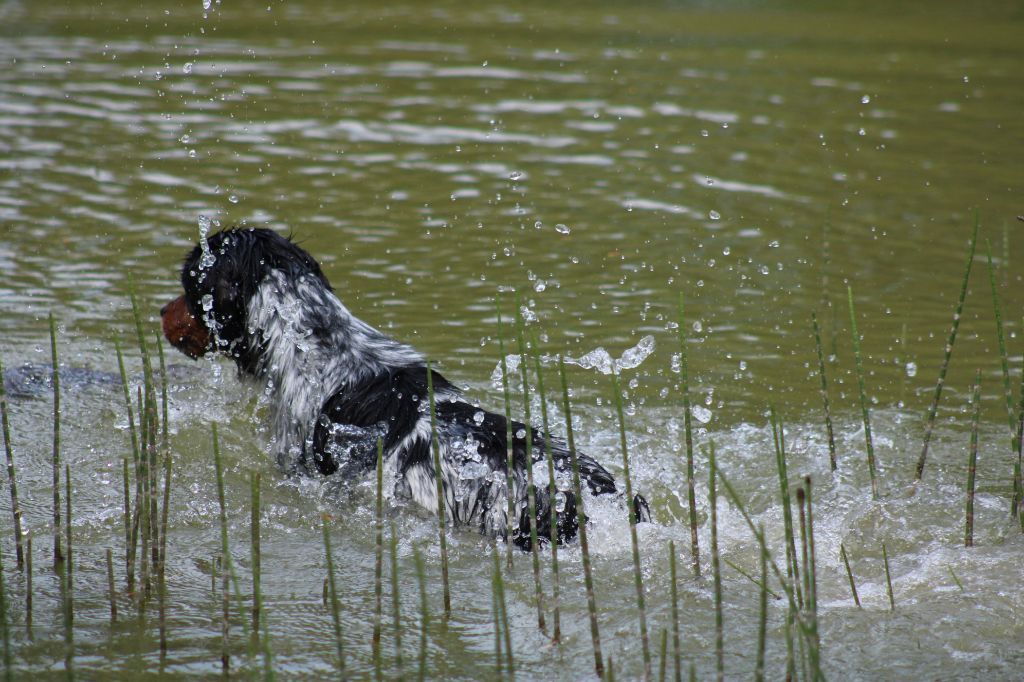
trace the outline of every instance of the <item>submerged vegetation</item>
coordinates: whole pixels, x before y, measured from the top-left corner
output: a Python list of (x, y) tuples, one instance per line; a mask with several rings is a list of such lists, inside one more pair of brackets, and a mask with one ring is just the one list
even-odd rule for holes
[[(593, 555), (587, 522), (592, 498), (581, 488), (565, 356), (542, 357), (535, 329), (528, 329), (516, 300), (515, 331), (526, 422), (535, 397), (542, 416), (544, 482), (535, 482), (529, 469), (530, 579), (516, 571), (510, 544), (499, 541), (477, 560), (479, 572), (492, 576), (488, 627), (495, 678), (529, 677), (533, 658), (562, 655), (566, 602), (579, 596), (575, 581), (582, 579), (594, 673), (597, 677), (692, 678), (701, 662), (687, 658), (679, 589), (682, 584), (707, 595), (714, 614), (713, 663), (705, 676), (752, 675), (756, 678), (824, 679), (835, 643), (822, 638), (819, 571), (840, 575), (849, 585), (850, 597), (837, 600), (853, 610), (863, 606), (851, 563), (857, 563), (860, 584), (882, 585), (890, 611), (899, 609), (890, 557), (895, 545), (880, 542), (880, 556), (853, 557), (842, 542), (822, 550), (815, 533), (823, 520), (819, 497), (831, 484), (789, 469), (786, 428), (774, 405), (766, 405), (774, 452), (756, 455), (775, 458), (778, 488), (768, 494), (781, 510), (779, 516), (754, 513), (749, 496), (735, 487), (728, 469), (737, 465), (708, 438), (701, 458), (708, 468), (700, 475), (695, 455), (683, 297), (678, 298), (680, 409), (685, 449), (666, 487), (678, 495), (680, 522), (672, 522), (664, 548), (652, 545), (634, 506), (627, 418), (628, 388), (620, 384), (622, 368), (613, 361), (608, 372), (622, 458), (621, 472), (635, 586), (636, 628), (601, 627), (603, 594), (593, 568), (606, 557)], [(6, 535), (14, 540), (0, 552), (0, 631), (6, 680), (38, 665), (37, 647), (45, 640), (69, 679), (79, 674), (75, 628), (80, 609), (108, 609), (111, 633), (130, 627), (146, 636), (156, 630), (159, 656), (134, 662), (135, 671), (166, 671), (175, 664), (175, 634), (167, 616), (174, 611), (175, 576), (167, 573), (167, 555), (189, 553), (190, 547), (168, 542), (168, 509), (172, 502), (175, 444), (170, 436), (167, 371), (160, 337), (156, 337), (158, 364), (155, 370), (145, 328), (133, 293), (131, 299), (144, 375), (134, 397), (120, 345), (115, 345), (129, 439), (116, 471), (122, 498), (100, 567), (102, 582), (76, 580), (74, 535), (73, 468), (62, 454), (60, 361), (55, 320), (50, 316), (53, 391), (52, 520), (49, 529), (40, 508), (26, 515), (18, 499), (18, 474), (7, 397), (0, 381), (0, 407), (13, 521)], [(330, 666), (338, 677), (427, 678), (445, 676), (444, 651), (465, 600), (485, 597), (460, 593), (449, 569), (449, 542), (465, 532), (452, 527), (441, 504), (436, 511), (436, 538), (409, 539), (415, 571), (402, 566), (398, 526), (385, 522), (383, 445), (379, 442), (374, 484), (374, 570), (371, 662), (351, 653), (344, 643), (352, 638), (353, 605), (367, 597), (338, 580), (331, 530), (340, 520), (329, 507), (312, 523), (322, 526), (324, 573), (302, 578), (312, 584), (324, 579), (323, 605), (333, 627), (322, 636), (335, 644)], [(288, 669), (287, 659), (275, 656), (275, 625), (287, 617), (288, 603), (267, 603), (262, 538), (273, 530), (263, 525), (259, 471), (251, 471), (247, 530), (231, 525), (217, 422), (210, 433), (220, 535), (219, 556), (204, 559), (219, 614), (210, 620), (210, 636), (217, 636), (220, 669), (270, 679)], [(967, 267), (934, 398), (925, 417), (923, 450), (915, 471), (876, 467), (867, 392), (852, 287), (848, 288), (852, 362), (856, 372), (872, 500), (880, 507), (891, 492), (921, 478), (964, 302), (978, 227), (969, 244)], [(580, 525), (577, 547), (558, 546), (553, 503), (549, 538), (538, 537), (534, 485), (547, 485), (554, 500), (556, 475), (570, 476)], [(990, 275), (1015, 469), (1005, 472), (1005, 492), (1015, 517), (1020, 513), (1021, 406), (1013, 403), (994, 269), (989, 253)], [(724, 599), (730, 588), (726, 565), (756, 589), (749, 625), (757, 631), (756, 648), (733, 657), (729, 634), (743, 610), (727, 609)], [(970, 393), (971, 430), (966, 469), (963, 545), (974, 547), (981, 380), (979, 371)], [(810, 380), (820, 384), (829, 470), (835, 476), (856, 461), (838, 459), (825, 363), (818, 315), (812, 312), (814, 369)], [(33, 537), (50, 532), (53, 539), (53, 573), (60, 585), (60, 603), (33, 601)], [(721, 557), (721, 515), (743, 518), (757, 560), (748, 566)], [(561, 422), (551, 416), (543, 378), (543, 364), (556, 364), (561, 382)], [(610, 638), (635, 637), (643, 658), (637, 669), (607, 647)], [(511, 415), (510, 363), (506, 363), (504, 329), (498, 303), (498, 340), (506, 413)], [(548, 433), (564, 432), (570, 455), (570, 471), (556, 473)], [(642, 557), (667, 554), (667, 562), (654, 577), (669, 590), (652, 591)], [(536, 633), (524, 632), (514, 614), (524, 602), (536, 611)], [(60, 613), (61, 628), (34, 625), (33, 608), (49, 616)], [(248, 565), (231, 544), (249, 531)], [(706, 533), (709, 562), (702, 573), (700, 533)], [(439, 466), (440, 446), (432, 419), (432, 457)], [(785, 658), (768, 656), (774, 636)], [(433, 417), (434, 393), (428, 370), (429, 408)], [(950, 565), (947, 570), (962, 593), (965, 587)], [(692, 575), (677, 575), (678, 562), (690, 566)], [(582, 638), (587, 628), (574, 626), (571, 637)], [(883, 527), (892, 521), (880, 513), (876, 522)], [(702, 520), (697, 493), (707, 502)], [(883, 618), (876, 608), (864, 622)], [(390, 599), (390, 617), (385, 617), (385, 592)], [(659, 646), (651, 647), (649, 632), (656, 633)], [(528, 377), (532, 361), (535, 389)], [(669, 515), (655, 513), (660, 525)]]

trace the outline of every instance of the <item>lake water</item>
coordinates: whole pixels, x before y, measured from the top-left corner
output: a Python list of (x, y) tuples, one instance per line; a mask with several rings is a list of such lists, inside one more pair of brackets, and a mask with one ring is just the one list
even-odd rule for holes
[[(316, 1), (101, 3), (0, 2), (0, 351), (6, 368), (49, 362), (47, 314), (55, 314), (64, 369), (62, 438), (74, 489), (76, 672), (89, 679), (133, 679), (160, 671), (154, 606), (140, 620), (121, 595), (122, 623), (109, 627), (104, 551), (113, 548), (119, 589), (124, 591), (121, 462), (131, 451), (120, 386), (72, 375), (72, 367), (116, 373), (115, 340), (134, 350), (128, 278), (134, 281), (150, 335), (158, 334), (158, 309), (179, 293), (178, 267), (203, 217), (290, 231), (321, 263), (342, 300), (360, 317), (424, 352), (476, 402), (498, 410), (496, 294), (509, 314), (517, 289), (547, 354), (623, 353), (651, 336), (654, 351), (624, 375), (633, 485), (651, 499), (655, 521), (639, 529), (653, 650), (670, 619), (667, 541), (679, 547), (683, 661), (705, 679), (715, 671), (706, 444), (714, 439), (720, 464), (783, 557), (781, 510), (768, 410), (773, 405), (785, 424), (791, 478), (813, 477), (823, 672), (837, 679), (1015, 679), (1022, 665), (1024, 538), (1009, 511), (1013, 465), (986, 252), (991, 249), (1014, 387), (1021, 378), (1024, 179), (1024, 13), (1016, 3), (781, 3), (769, 10), (742, 3), (336, 3)], [(319, 512), (331, 513), (349, 669), (371, 676), (374, 547), (372, 485), (336, 500), (315, 481), (286, 480), (265, 454), (264, 411), (225, 361), (192, 361), (172, 352), (171, 443), (174, 462), (168, 537), (169, 652), (164, 674), (188, 679), (220, 675), (220, 596), (211, 590), (211, 560), (221, 552), (210, 423), (221, 425), (231, 540), (243, 592), (248, 591), (249, 473), (263, 476), (263, 586), (274, 666), (280, 678), (316, 679), (334, 674), (332, 617), (320, 599), (325, 569)], [(0, 500), (15, 675), (63, 676), (65, 648), (58, 581), (49, 566), (51, 398), (44, 386), (9, 401), (25, 522), (36, 539), (33, 640), (25, 630), (25, 578), (14, 568), (9, 495)], [(451, 533), (453, 618), (431, 628), (430, 676), (470, 680), (494, 676), (489, 543), (469, 532)], [(521, 678), (582, 679), (593, 673), (579, 546), (561, 552), (563, 644), (553, 647), (536, 628), (528, 555), (518, 555), (507, 585), (513, 644)], [(598, 505), (590, 513), (603, 647), (621, 679), (643, 676), (628, 526), (620, 511)], [(734, 568), (758, 572), (758, 547), (737, 509), (719, 499), (726, 677), (745, 678), (755, 669), (759, 589)], [(679, 374), (673, 371), (679, 293), (686, 297), (704, 578), (690, 575)], [(424, 547), (433, 614), (439, 611), (439, 561), (431, 519), (396, 510), (406, 669), (416, 663), (418, 596), (411, 547)], [(608, 377), (592, 369), (572, 368), (579, 444), (618, 473), (622, 463)], [(982, 227), (924, 481), (912, 483), (976, 217)], [(980, 369), (982, 394), (975, 548), (963, 548), (971, 383)], [(878, 469), (880, 500), (870, 495), (846, 288), (853, 288)], [(830, 472), (811, 311), (821, 320), (840, 464)], [(785, 672), (784, 601), (769, 600), (768, 677)], [(262, 659), (247, 656), (240, 614), (233, 626), (233, 668), (262, 676)], [(847, 550), (864, 608), (854, 605), (838, 548)], [(391, 618), (385, 618), (384, 651), (389, 674), (395, 674)], [(896, 606), (889, 610), (881, 543), (888, 552)], [(137, 352), (129, 350), (129, 372), (142, 371)]]

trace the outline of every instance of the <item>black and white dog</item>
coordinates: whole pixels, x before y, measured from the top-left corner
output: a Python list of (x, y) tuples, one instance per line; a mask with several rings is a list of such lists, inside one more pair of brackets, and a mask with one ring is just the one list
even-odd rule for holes
[[(437, 511), (426, 367), (421, 355), (356, 318), (338, 299), (315, 259), (293, 242), (268, 229), (231, 228), (214, 234), (195, 247), (184, 261), (180, 277), (185, 293), (160, 310), (165, 338), (193, 359), (215, 350), (233, 358), (241, 374), (262, 383), (270, 405), (272, 448), (285, 471), (357, 479), (375, 468), (377, 440), (383, 439), (386, 466), (395, 469), (395, 496)], [(496, 538), (507, 535), (507, 427), (505, 418), (465, 402), (459, 390), (437, 372), (432, 373), (445, 505), (450, 518)], [(526, 466), (544, 461), (544, 434), (531, 430), (532, 452), (526, 453), (526, 425), (513, 421), (513, 499), (517, 516), (511, 541), (527, 549), (530, 543)], [(578, 528), (575, 496), (565, 482), (570, 460), (564, 441), (552, 439), (559, 491), (556, 502), (559, 540), (573, 539)], [(582, 477), (593, 494), (617, 494), (614, 478), (595, 460), (581, 453), (578, 457)], [(536, 486), (538, 537), (549, 538), (551, 501), (547, 485)], [(639, 520), (649, 520), (647, 502), (638, 494), (633, 502)]]

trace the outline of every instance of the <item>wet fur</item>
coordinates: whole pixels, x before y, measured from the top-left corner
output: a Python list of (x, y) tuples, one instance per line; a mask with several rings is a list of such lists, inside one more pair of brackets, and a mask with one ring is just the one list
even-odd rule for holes
[[(315, 474), (357, 480), (375, 467), (377, 438), (383, 439), (386, 466), (395, 468), (395, 496), (434, 511), (437, 505), (428, 410), (427, 370), (421, 354), (357, 319), (339, 300), (315, 260), (290, 240), (266, 229), (229, 229), (213, 235), (186, 257), (181, 276), (185, 294), (162, 310), (165, 333), (172, 344), (193, 357), (215, 350), (233, 357), (241, 373), (262, 383), (270, 408), (272, 447), (279, 463), (287, 472)], [(456, 523), (472, 526), (488, 536), (505, 537), (507, 509), (506, 494), (507, 431), (505, 418), (466, 402), (456, 387), (436, 371), (432, 372), (446, 511)], [(526, 548), (530, 542), (525, 466), (544, 461), (544, 434), (532, 428), (532, 450), (527, 458), (525, 424), (513, 422), (513, 496), (517, 518), (513, 524), (513, 542)], [(569, 455), (563, 440), (551, 439), (559, 491), (558, 536), (563, 541), (575, 536), (577, 529), (576, 500), (568, 485)], [(592, 494), (616, 494), (614, 478), (591, 457), (578, 454), (581, 475)], [(538, 536), (549, 537), (551, 500), (546, 484), (536, 490)], [(650, 518), (646, 503), (639, 495), (634, 503), (641, 520)]]

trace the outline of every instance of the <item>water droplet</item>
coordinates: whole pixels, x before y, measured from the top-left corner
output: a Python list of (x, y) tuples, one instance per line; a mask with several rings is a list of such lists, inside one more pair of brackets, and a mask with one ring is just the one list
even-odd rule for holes
[(708, 215), (711, 220), (719, 220), (721, 217), (720, 213), (714, 210), (711, 210)]
[(509, 179), (513, 181), (517, 181), (523, 178), (525, 174), (520, 171), (514, 171), (509, 174)]
[(546, 280), (538, 279), (534, 287), (535, 291), (539, 293), (545, 291), (547, 285)]
[(526, 430), (523, 428), (521, 428), (517, 430), (515, 434), (515, 438), (520, 439), (525, 439), (526, 435)]
[(772, 248), (779, 248), (780, 244), (778, 240), (773, 240), (769, 242), (769, 247)]
[(483, 422), (486, 414), (482, 411), (476, 411), (473, 416), (473, 420), (476, 425), (481, 425)]
[(861, 98), (861, 103), (864, 104), (869, 104), (871, 100), (870, 96), (868, 95), (863, 95)]
[(917, 372), (917, 364), (911, 361), (906, 363), (905, 368), (906, 374), (908, 377), (912, 377), (916, 376)]
[(730, 255), (731, 249), (727, 246), (722, 249), (722, 254), (726, 256)]
[(228, 196), (229, 203), (230, 202), (236, 204), (240, 201), (237, 195), (232, 194)]
[(192, 62), (188, 62), (183, 65), (182, 69), (185, 74), (191, 74), (193, 69), (193, 64)]
[(705, 424), (709, 422), (712, 416), (711, 410), (699, 405), (692, 405), (692, 413), (695, 419), (701, 423)]
[(571, 231), (567, 225), (559, 223), (560, 224), (556, 224), (555, 229), (559, 234), (568, 235)]

